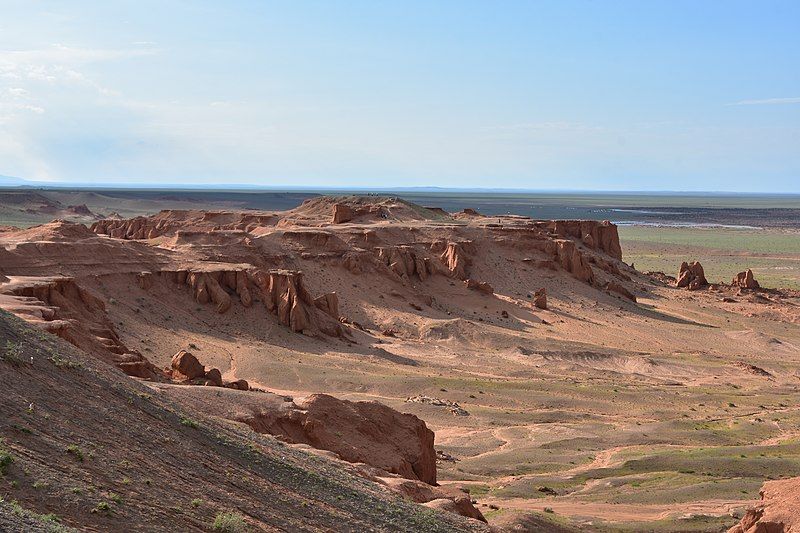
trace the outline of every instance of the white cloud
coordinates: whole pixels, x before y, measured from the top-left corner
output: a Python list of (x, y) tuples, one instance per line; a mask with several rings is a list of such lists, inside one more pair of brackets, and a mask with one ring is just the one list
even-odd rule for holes
[(796, 104), (800, 103), (800, 97), (788, 97), (786, 98), (777, 98), (761, 99), (745, 100), (739, 101), (729, 105), (769, 105), (792, 104)]

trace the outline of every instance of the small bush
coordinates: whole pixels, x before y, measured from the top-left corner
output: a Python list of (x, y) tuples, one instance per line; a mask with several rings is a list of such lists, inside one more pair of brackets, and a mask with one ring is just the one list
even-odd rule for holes
[(6, 450), (0, 449), (0, 476), (5, 474), (8, 467), (13, 463), (14, 459), (12, 455), (8, 452)]
[(102, 501), (101, 501), (90, 512), (94, 514), (102, 512), (110, 514), (111, 510), (111, 508), (108, 502)]
[(202, 501), (203, 500), (195, 498), (197, 499), (193, 499), (191, 502), (192, 507), (197, 508), (201, 506), (202, 505)]
[(188, 418), (184, 417), (183, 416), (180, 420), (181, 425), (193, 428), (199, 428), (198, 424), (194, 421)]
[(84, 455), (81, 449), (76, 445), (72, 444), (72, 445), (67, 446), (66, 451), (76, 457), (80, 462), (84, 462)]
[(81, 363), (69, 360), (64, 358), (57, 354), (53, 354), (49, 359), (56, 367), (61, 368), (73, 369), (82, 367)]
[(0, 359), (15, 367), (23, 365), (23, 346), (20, 344), (7, 339), (3, 353)]
[(218, 513), (216, 516), (212, 527), (213, 531), (216, 531), (224, 533), (246, 533), (249, 529), (246, 521), (241, 514), (234, 512), (227, 512), (223, 513)]

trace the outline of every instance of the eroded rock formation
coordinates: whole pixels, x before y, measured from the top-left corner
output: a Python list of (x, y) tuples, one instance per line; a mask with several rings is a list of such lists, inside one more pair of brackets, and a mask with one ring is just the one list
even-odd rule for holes
[(591, 267), (585, 260), (583, 255), (577, 247), (574, 241), (559, 239), (555, 241), (557, 259), (560, 265), (577, 279), (590, 284), (594, 283), (594, 274)]
[(747, 289), (759, 289), (760, 285), (757, 280), (755, 280), (753, 273), (751, 269), (747, 269), (747, 270), (743, 272), (739, 272), (732, 280), (731, 285), (737, 287)]
[(488, 282), (484, 282), (473, 279), (468, 279), (463, 282), (467, 288), (488, 294), (493, 294), (494, 290), (492, 286)]
[(631, 301), (636, 302), (636, 296), (629, 290), (619, 283), (613, 281), (609, 281), (605, 286), (606, 290), (612, 293), (615, 293)]
[(400, 277), (409, 278), (416, 275), (422, 282), (431, 275), (438, 273), (442, 269), (435, 259), (425, 255), (411, 246), (404, 245), (396, 246), (377, 247), (376, 249), (378, 260), (396, 274)]
[(332, 224), (338, 224), (348, 222), (352, 220), (355, 215), (355, 211), (349, 206), (345, 204), (341, 203), (337, 203), (333, 205), (332, 211)]
[(679, 274), (676, 286), (680, 288), (688, 288), (688, 290), (698, 290), (708, 285), (702, 265), (696, 261), (690, 262), (692, 263), (683, 262), (680, 267)]
[(783, 480), (769, 481), (764, 484), (760, 492), (761, 496), (761, 503), (748, 511), (738, 524), (729, 529), (727, 533), (787, 533), (800, 531), (800, 478), (795, 477)]
[(586, 247), (601, 251), (618, 260), (622, 260), (622, 252), (618, 234), (617, 226), (608, 221), (578, 220), (557, 220), (541, 223), (559, 237), (580, 239)]
[(467, 272), (470, 261), (470, 256), (475, 253), (474, 243), (471, 241), (463, 241), (459, 242), (447, 242), (443, 251), (441, 257), (451, 276), (462, 280), (466, 279), (468, 272)]
[(125, 346), (121, 341), (106, 313), (105, 302), (76, 283), (74, 279), (66, 277), (25, 278), (6, 283), (0, 290), (2, 307), (49, 332), (58, 336), (85, 351), (115, 365), (128, 375), (152, 379), (161, 378), (161, 373), (140, 353)]
[(281, 436), (294, 443), (304, 443), (316, 448), (333, 451), (348, 462), (362, 462), (409, 479), (418, 480), (432, 485), (436, 484), (436, 457), (434, 447), (434, 434), (422, 420), (411, 414), (404, 414), (378, 402), (354, 402), (338, 399), (325, 394), (313, 394), (278, 412), (260, 412), (241, 420), (257, 431)]
[(533, 299), (533, 305), (537, 308), (547, 310), (547, 303), (546, 288), (540, 288), (534, 292)]

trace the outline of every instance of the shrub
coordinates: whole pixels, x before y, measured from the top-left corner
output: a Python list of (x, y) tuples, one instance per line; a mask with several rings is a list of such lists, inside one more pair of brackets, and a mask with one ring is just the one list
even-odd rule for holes
[(12, 455), (4, 449), (0, 448), (0, 475), (5, 475), (6, 469), (13, 463), (14, 459)]
[(193, 428), (199, 428), (198, 424), (194, 421), (188, 418), (184, 417), (183, 416), (180, 420), (181, 425)]
[(245, 533), (249, 530), (246, 520), (241, 514), (234, 512), (226, 512), (224, 513), (218, 513), (215, 518), (212, 528), (215, 531), (226, 533)]
[(80, 462), (84, 462), (84, 455), (81, 449), (76, 445), (72, 444), (72, 445), (67, 446), (66, 451), (76, 457)]

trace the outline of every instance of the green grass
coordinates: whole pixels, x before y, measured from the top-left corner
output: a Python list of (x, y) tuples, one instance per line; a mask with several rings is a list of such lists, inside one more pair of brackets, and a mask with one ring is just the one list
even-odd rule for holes
[(636, 226), (619, 227), (620, 236), (625, 261), (634, 263), (639, 271), (662, 271), (676, 277), (681, 261), (698, 260), (703, 264), (706, 276), (712, 282), (729, 282), (736, 273), (751, 268), (762, 286), (773, 287), (800, 288), (800, 234), (773, 229), (755, 230), (741, 230), (722, 228), (663, 228)]

